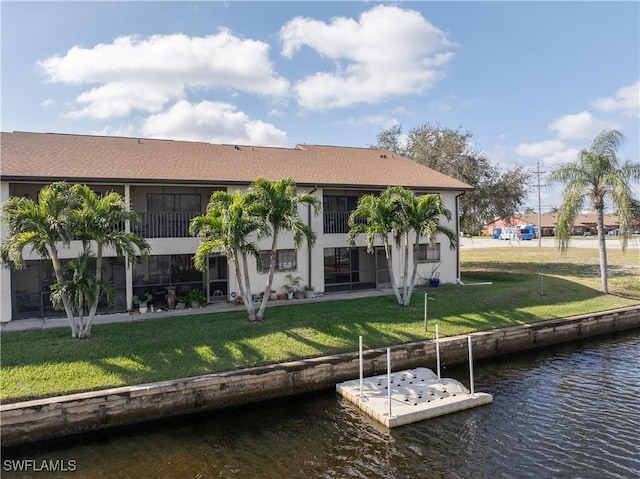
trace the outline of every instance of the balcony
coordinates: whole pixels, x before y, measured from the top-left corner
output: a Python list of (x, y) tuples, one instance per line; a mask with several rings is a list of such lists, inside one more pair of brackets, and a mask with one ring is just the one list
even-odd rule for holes
[[(348, 220), (351, 212), (323, 212), (323, 228), (324, 234), (346, 234), (349, 230)], [(356, 222), (360, 224), (366, 223), (366, 218), (357, 218)]]
[(174, 212), (172, 213), (137, 213), (141, 221), (137, 227), (133, 228), (133, 232), (137, 233), (144, 238), (179, 238), (190, 237), (189, 230), (190, 223), (193, 218), (202, 214), (199, 212)]

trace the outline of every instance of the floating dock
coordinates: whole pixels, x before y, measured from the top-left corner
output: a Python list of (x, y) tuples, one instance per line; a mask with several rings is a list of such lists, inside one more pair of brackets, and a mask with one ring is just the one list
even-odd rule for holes
[(389, 428), (400, 426), (467, 409), (491, 403), (493, 399), (491, 394), (472, 392), (456, 380), (448, 378), (440, 378), (428, 368), (417, 368), (383, 375), (347, 381), (336, 385), (337, 392), (343, 397), (354, 404), (371, 417)]

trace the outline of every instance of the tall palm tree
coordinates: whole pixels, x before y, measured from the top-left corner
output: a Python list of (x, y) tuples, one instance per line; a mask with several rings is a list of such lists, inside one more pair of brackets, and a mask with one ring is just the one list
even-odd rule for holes
[(577, 160), (554, 169), (547, 178), (548, 184), (564, 183), (563, 202), (557, 220), (556, 234), (558, 245), (561, 251), (566, 252), (569, 246), (573, 223), (580, 210), (590, 202), (596, 212), (601, 276), (601, 291), (608, 294), (607, 258), (604, 225), (604, 210), (607, 202), (611, 201), (618, 211), (620, 226), (620, 236), (623, 251), (625, 250), (631, 235), (632, 209), (632, 198), (630, 182), (640, 180), (640, 163), (633, 163), (628, 160), (621, 162), (616, 152), (625, 139), (621, 132), (614, 130), (604, 130), (594, 140), (591, 146), (580, 151)]
[[(259, 249), (256, 244), (250, 240), (253, 235), (262, 231), (263, 225), (262, 220), (254, 215), (249, 198), (241, 192), (229, 193), (225, 191), (219, 191), (212, 194), (205, 214), (193, 218), (190, 225), (190, 233), (199, 238), (200, 243), (194, 256), (194, 266), (201, 271), (206, 271), (209, 256), (219, 251), (233, 262), (241, 297), (248, 313), (249, 321), (256, 321), (255, 308), (252, 298), (248, 267), (248, 257), (252, 255), (259, 263), (260, 259)], [(242, 270), (240, 263), (242, 258)]]
[[(66, 182), (60, 181), (43, 187), (39, 193), (37, 202), (25, 197), (12, 197), (2, 205), (2, 221), (7, 226), (8, 234), (0, 246), (2, 262), (4, 265), (11, 264), (20, 269), (26, 266), (23, 256), (24, 249), (29, 246), (43, 258), (51, 258), (57, 284), (64, 282), (64, 274), (59, 257), (58, 250), (59, 245), (68, 245), (73, 237), (73, 211), (78, 205), (78, 199), (72, 192), (70, 187)], [(62, 291), (60, 295), (60, 300), (69, 319), (73, 337), (77, 337), (78, 330), (74, 320), (74, 315), (66, 293)]]
[[(434, 194), (429, 194), (418, 197), (413, 191), (404, 190), (403, 197), (404, 216), (408, 224), (403, 228), (405, 253), (404, 283), (403, 306), (409, 306), (412, 292), (416, 282), (418, 261), (418, 254), (421, 237), (425, 237), (429, 245), (433, 244), (438, 234), (442, 234), (448, 238), (451, 250), (457, 246), (457, 238), (454, 231), (440, 223), (442, 217), (451, 220), (452, 216), (450, 211), (446, 208), (440, 195)], [(412, 259), (413, 265), (411, 280), (407, 282), (408, 270), (408, 254), (411, 232), (415, 233), (415, 241), (412, 249), (413, 253)]]
[(311, 194), (297, 194), (296, 184), (291, 178), (287, 178), (272, 182), (264, 178), (258, 178), (252, 183), (248, 194), (253, 205), (255, 214), (263, 220), (264, 227), (259, 239), (264, 236), (271, 236), (272, 240), (270, 254), (270, 260), (268, 278), (260, 308), (257, 314), (257, 319), (262, 320), (272, 286), (275, 269), (279, 236), (280, 232), (292, 232), (296, 248), (300, 247), (304, 238), (311, 248), (316, 242), (316, 235), (309, 225), (303, 222), (299, 215), (298, 206), (304, 204), (312, 206), (316, 215), (320, 210), (320, 200)]
[(127, 264), (135, 263), (137, 254), (144, 257), (150, 253), (150, 247), (146, 240), (131, 231), (125, 231), (124, 225), (127, 220), (134, 226), (138, 224), (139, 220), (138, 216), (129, 206), (123, 197), (115, 192), (110, 192), (105, 195), (99, 195), (86, 185), (74, 185), (71, 190), (78, 198), (80, 202), (80, 207), (75, 213), (74, 220), (76, 237), (84, 242), (85, 248), (90, 248), (90, 244), (95, 242), (96, 248), (95, 293), (91, 296), (93, 300), (90, 304), (89, 316), (85, 327), (80, 326), (79, 337), (89, 337), (93, 320), (97, 310), (102, 282), (103, 253), (105, 247), (113, 249), (118, 257), (124, 258)]
[(394, 276), (392, 252), (390, 237), (397, 239), (400, 228), (399, 223), (401, 211), (402, 189), (398, 187), (387, 187), (380, 195), (366, 194), (360, 198), (356, 207), (349, 217), (348, 223), (350, 228), (347, 237), (352, 244), (357, 236), (365, 233), (367, 244), (367, 252), (371, 254), (375, 252), (375, 241), (378, 237), (383, 243), (391, 285), (399, 305), (404, 303)]

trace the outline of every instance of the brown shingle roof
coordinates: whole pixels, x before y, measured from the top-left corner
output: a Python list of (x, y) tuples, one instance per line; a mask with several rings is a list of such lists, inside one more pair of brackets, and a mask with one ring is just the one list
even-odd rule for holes
[(300, 145), (296, 148), (253, 147), (237, 145), (220, 145), (198, 142), (44, 133), (17, 132), (3, 133), (0, 138), (1, 175), (3, 179), (91, 181), (99, 180), (141, 182), (180, 183), (249, 183), (260, 176), (273, 180), (291, 176), (298, 185), (316, 185), (384, 187), (388, 185), (445, 190), (469, 190), (471, 186), (390, 152), (373, 148), (358, 148), (310, 145)]

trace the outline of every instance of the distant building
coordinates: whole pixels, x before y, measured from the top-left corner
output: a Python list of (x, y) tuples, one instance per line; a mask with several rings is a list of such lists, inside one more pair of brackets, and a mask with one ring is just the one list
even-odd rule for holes
[[(554, 236), (556, 228), (557, 218), (557, 214), (545, 213), (540, 215), (541, 224), (538, 224), (539, 219), (537, 213), (524, 214), (508, 218), (498, 219), (493, 222), (488, 224), (482, 231), (483, 235), (491, 236), (493, 232), (494, 227), (511, 227), (519, 225), (530, 224), (540, 228), (541, 236)], [(593, 213), (577, 215), (573, 226), (572, 234), (577, 235), (581, 235), (588, 232), (595, 235), (597, 224), (597, 215)], [(619, 219), (617, 215), (604, 215), (604, 225), (606, 231), (619, 228)]]

